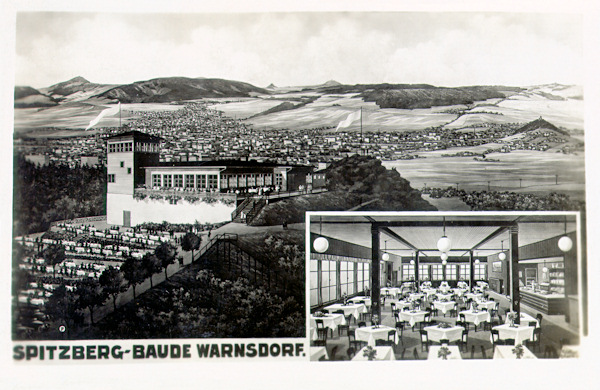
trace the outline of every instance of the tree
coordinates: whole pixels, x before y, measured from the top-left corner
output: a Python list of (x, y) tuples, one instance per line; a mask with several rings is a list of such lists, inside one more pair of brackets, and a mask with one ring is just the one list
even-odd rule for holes
[(161, 261), (161, 265), (164, 269), (165, 273), (165, 279), (168, 280), (167, 269), (169, 265), (175, 263), (177, 253), (175, 248), (169, 243), (162, 243), (155, 249), (155, 253), (156, 257)]
[(193, 251), (199, 249), (201, 242), (201, 238), (195, 234), (191, 232), (187, 232), (182, 239), (181, 245), (183, 250), (186, 251), (191, 251), (192, 261), (193, 263), (194, 257)]
[(50, 319), (56, 323), (64, 322), (66, 329), (68, 339), (71, 330), (74, 325), (83, 323), (83, 315), (78, 311), (78, 307), (75, 296), (74, 294), (67, 291), (65, 285), (59, 285), (53, 292), (46, 303), (45, 308), (45, 312), (50, 318)]
[(151, 288), (153, 287), (152, 276), (162, 270), (162, 266), (161, 261), (157, 258), (155, 254), (151, 253), (146, 253), (142, 259), (142, 266), (146, 273), (150, 279)]
[(46, 261), (49, 265), (50, 263), (53, 267), (53, 277), (55, 277), (56, 265), (61, 263), (65, 258), (65, 252), (64, 247), (60, 244), (52, 244), (45, 248), (42, 252), (42, 256)]
[(80, 307), (89, 309), (90, 315), (90, 320), (91, 324), (94, 324), (93, 314), (94, 308), (102, 305), (106, 299), (106, 295), (104, 291), (97, 280), (93, 278), (87, 277), (78, 282), (76, 291), (77, 297), (77, 303)]
[(110, 266), (103, 271), (99, 278), (99, 282), (105, 294), (111, 296), (113, 299), (114, 310), (116, 311), (116, 298), (119, 294), (127, 289), (122, 272), (112, 266)]
[(136, 298), (135, 289), (136, 285), (141, 283), (146, 279), (147, 273), (143, 267), (142, 260), (132, 257), (128, 257), (122, 264), (120, 269), (123, 273), (124, 276), (127, 281), (129, 286), (132, 286), (133, 290), (133, 295), (134, 299)]

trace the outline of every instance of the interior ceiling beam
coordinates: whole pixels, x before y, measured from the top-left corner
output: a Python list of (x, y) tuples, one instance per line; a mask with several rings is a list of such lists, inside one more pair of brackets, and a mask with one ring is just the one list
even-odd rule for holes
[[(364, 216), (368, 221), (350, 221), (346, 220), (342, 221), (331, 221), (323, 220), (321, 224), (333, 224), (337, 225), (352, 224), (373, 224), (380, 228), (385, 227), (443, 227), (444, 225), (443, 221), (390, 221), (386, 222), (382, 221), (378, 221), (368, 216)], [(459, 221), (445, 221), (445, 227), (481, 227), (479, 226), (488, 227), (509, 227), (517, 224), (516, 220), (514, 221), (502, 221), (484, 220), (474, 221), (463, 220)], [(310, 223), (319, 223), (318, 219), (317, 221)]]
[(390, 229), (386, 227), (381, 227), (380, 230), (382, 232), (405, 245), (414, 250), (419, 250), (418, 248), (394, 232)]

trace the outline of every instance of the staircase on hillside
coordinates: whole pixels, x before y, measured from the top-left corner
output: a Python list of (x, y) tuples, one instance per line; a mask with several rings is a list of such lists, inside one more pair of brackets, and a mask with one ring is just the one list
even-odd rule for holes
[(263, 197), (248, 197), (240, 204), (232, 214), (232, 221), (235, 222), (250, 224), (253, 220), (260, 212), (266, 204), (266, 199)]

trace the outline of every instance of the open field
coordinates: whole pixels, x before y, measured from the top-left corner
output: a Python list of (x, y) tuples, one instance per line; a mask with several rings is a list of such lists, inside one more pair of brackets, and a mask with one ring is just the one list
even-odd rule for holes
[[(395, 167), (402, 176), (411, 182), (412, 188), (422, 188), (426, 182), (428, 187), (438, 187), (442, 188), (459, 185), (459, 189), (472, 190), (487, 190), (489, 180), (491, 190), (536, 193), (548, 193), (554, 191), (570, 195), (574, 199), (583, 200), (585, 196), (584, 156), (534, 151), (515, 151), (511, 153), (494, 153), (487, 156), (501, 161), (499, 162), (478, 162), (468, 157), (440, 157), (440, 151), (428, 153), (418, 153), (428, 158), (399, 161), (387, 161), (382, 164), (388, 168)], [(555, 184), (556, 178), (558, 174), (558, 185)]]

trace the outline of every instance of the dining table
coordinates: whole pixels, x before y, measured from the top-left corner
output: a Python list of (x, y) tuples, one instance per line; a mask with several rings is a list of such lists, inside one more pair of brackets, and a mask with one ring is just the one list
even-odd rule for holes
[(407, 300), (403, 300), (395, 303), (396, 307), (398, 310), (402, 310), (405, 308), (412, 308), (413, 302)]
[(458, 341), (462, 339), (462, 333), (465, 329), (461, 326), (451, 326), (447, 328), (441, 327), (438, 325), (434, 325), (432, 326), (428, 326), (423, 328), (427, 333), (429, 341), (440, 342), (445, 339), (449, 342)]
[(381, 297), (382, 296), (390, 296), (393, 298), (397, 298), (400, 294), (401, 296), (401, 288), (393, 287), (382, 287), (380, 290)]
[[(310, 327), (315, 329), (317, 328), (316, 323), (317, 320), (322, 320), (323, 322), (324, 328), (329, 328), (332, 332), (336, 331), (339, 325), (346, 325), (346, 320), (344, 315), (335, 313), (325, 314), (325, 315), (321, 317), (317, 317), (311, 314), (310, 317)], [(317, 336), (315, 331), (315, 333), (313, 337)]]
[(483, 294), (481, 293), (465, 293), (464, 296), (465, 298), (475, 300), (483, 298)]
[[(530, 321), (531, 322), (535, 322), (536, 326), (534, 327), (539, 327), (539, 321), (535, 318), (528, 314), (524, 312), (520, 313), (520, 321), (519, 321), (521, 325), (528, 325)], [(510, 320), (508, 315), (507, 314), (505, 321), (506, 324), (510, 323)]]
[(355, 319), (359, 319), (361, 313), (365, 313), (368, 311), (365, 304), (350, 304), (346, 305), (339, 303), (335, 303), (324, 308), (331, 313), (338, 310), (342, 310), (345, 316), (352, 315)]
[(409, 295), (409, 299), (413, 301), (416, 300), (422, 300), (425, 296), (425, 294), (421, 293), (412, 293), (410, 294)]
[[(374, 360), (387, 360), (391, 361), (396, 360), (394, 352), (392, 346), (376, 346), (372, 347), (376, 352), (375, 357), (374, 355)], [(352, 359), (352, 361), (368, 361), (368, 357), (365, 354), (366, 347), (361, 348)]]
[(436, 293), (436, 295), (439, 300), (451, 300), (453, 295), (452, 293), (443, 293), (440, 292)]
[(464, 314), (465, 320), (467, 322), (472, 323), (476, 326), (483, 322), (490, 322), (491, 318), (489, 312), (485, 311), (477, 310), (479, 311), (469, 310), (465, 310), (458, 313), (460, 314)]
[(372, 302), (371, 297), (361, 296), (350, 298), (349, 301), (355, 303), (353, 304), (358, 304), (362, 302), (360, 301), (363, 301), (366, 307), (369, 308), (372, 306)]
[(495, 326), (491, 329), (498, 330), (500, 340), (513, 339), (515, 340), (515, 345), (522, 344), (526, 340), (532, 340), (535, 327), (523, 324), (512, 326), (509, 324), (503, 324), (501, 325)]
[(376, 326), (369, 326), (356, 328), (355, 333), (356, 340), (359, 340), (367, 342), (367, 345), (375, 347), (377, 339), (388, 340), (388, 333), (393, 330), (394, 332), (394, 345), (399, 341), (399, 337), (396, 329), (385, 325), (378, 325)]
[[(493, 359), (517, 359), (516, 353), (514, 352), (515, 346), (507, 345), (509, 346), (503, 345), (496, 345), (494, 350)], [(523, 350), (523, 354), (522, 359), (538, 359), (526, 346), (522, 346)]]
[(402, 321), (404, 321), (408, 322), (411, 327), (418, 323), (422, 322), (425, 320), (425, 316), (429, 313), (428, 312), (419, 310), (404, 310), (399, 312), (399, 316)]
[(446, 302), (440, 301), (435, 301), (434, 300), (433, 305), (437, 310), (442, 312), (445, 316), (448, 312), (456, 307), (456, 302), (454, 301), (444, 301)]
[(429, 349), (428, 356), (427, 360), (444, 360), (440, 355), (440, 349), (443, 347), (447, 348), (450, 353), (447, 356), (447, 360), (463, 360), (458, 346), (449, 346), (443, 345), (445, 346), (430, 346)]
[[(493, 301), (488, 301), (482, 300), (480, 301), (476, 301), (476, 303), (479, 309), (483, 309), (484, 308), (488, 310), (488, 311), (494, 309), (496, 306), (497, 302)], [(472, 302), (471, 307), (472, 309), (473, 304)]]

